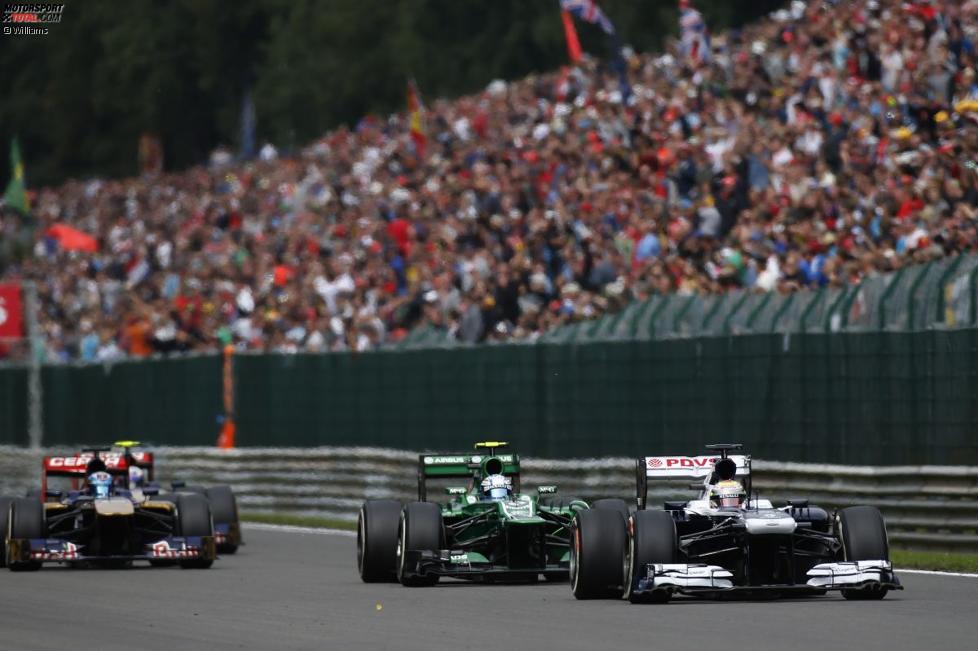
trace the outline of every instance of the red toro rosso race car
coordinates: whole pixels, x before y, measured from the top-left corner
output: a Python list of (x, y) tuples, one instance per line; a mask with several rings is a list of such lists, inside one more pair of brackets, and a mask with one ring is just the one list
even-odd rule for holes
[[(42, 479), (42, 500), (35, 496), (19, 498), (0, 497), (0, 529), (3, 533), (0, 564), (14, 570), (38, 570), (43, 563), (64, 563), (110, 567), (124, 567), (139, 559), (155, 565), (177, 563), (186, 568), (209, 568), (216, 557), (216, 544), (210, 507), (205, 496), (188, 493), (162, 499), (140, 489), (125, 486), (130, 468), (124, 456), (110, 453), (105, 449), (89, 449), (78, 455), (45, 457)], [(64, 490), (54, 489), (51, 483), (67, 484)]]
[[(573, 593), (578, 599), (622, 597), (634, 603), (667, 601), (676, 594), (716, 597), (728, 594), (819, 594), (838, 589), (846, 599), (869, 600), (881, 599), (891, 590), (903, 589), (891, 566), (885, 523), (878, 509), (870, 506), (844, 507), (832, 514), (804, 499), (792, 499), (779, 508), (751, 491), (751, 456), (731, 453), (740, 450), (738, 443), (707, 446), (711, 454), (693, 457), (675, 456), (640, 457), (637, 461), (637, 509), (625, 522), (617, 512), (589, 510), (576, 513), (572, 535), (570, 575)], [(648, 505), (649, 482), (690, 482), (698, 494), (693, 500), (665, 501), (660, 509)]]

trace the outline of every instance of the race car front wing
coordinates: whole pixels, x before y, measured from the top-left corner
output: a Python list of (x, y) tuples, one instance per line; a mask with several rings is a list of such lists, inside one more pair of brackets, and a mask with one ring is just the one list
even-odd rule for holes
[(819, 563), (807, 572), (808, 582), (798, 584), (750, 585), (735, 585), (733, 574), (720, 566), (701, 564), (648, 564), (645, 577), (639, 578), (633, 592), (637, 595), (663, 593), (697, 594), (708, 593), (776, 591), (781, 592), (799, 591), (804, 592), (831, 590), (856, 590), (903, 589), (889, 561), (872, 560), (868, 561)]
[(170, 537), (144, 546), (140, 554), (116, 555), (99, 555), (86, 553), (85, 546), (58, 539), (12, 539), (8, 540), (7, 555), (8, 560), (14, 562), (30, 562), (53, 563), (117, 560), (121, 561), (149, 560), (188, 560), (192, 559), (209, 560), (216, 558), (215, 538), (211, 536), (189, 537)]
[(516, 567), (492, 562), (480, 554), (463, 551), (446, 549), (442, 550), (422, 551), (414, 550), (406, 552), (404, 564), (406, 574), (414, 576), (434, 575), (448, 577), (472, 579), (481, 576), (490, 576), (500, 579), (525, 577), (532, 574), (539, 574), (561, 578), (567, 578), (570, 564), (566, 561), (538, 566)]

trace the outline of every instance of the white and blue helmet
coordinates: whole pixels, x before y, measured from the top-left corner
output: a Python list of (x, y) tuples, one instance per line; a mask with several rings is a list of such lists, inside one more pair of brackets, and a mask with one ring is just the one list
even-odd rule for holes
[(500, 474), (490, 474), (482, 480), (481, 487), (483, 499), (494, 501), (501, 501), (506, 499), (510, 496), (512, 489), (512, 482), (510, 478)]
[(88, 475), (88, 483), (91, 489), (93, 496), (97, 499), (104, 499), (109, 497), (113, 481), (112, 477), (108, 472), (102, 471), (98, 471)]

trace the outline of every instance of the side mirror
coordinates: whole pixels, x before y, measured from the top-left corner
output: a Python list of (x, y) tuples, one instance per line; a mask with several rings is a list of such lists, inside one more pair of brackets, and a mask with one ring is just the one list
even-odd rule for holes
[(53, 490), (49, 489), (45, 491), (45, 498), (50, 498), (60, 500), (64, 497), (64, 492), (59, 490)]
[(538, 495), (551, 494), (556, 494), (558, 491), (556, 485), (542, 485), (537, 487), (537, 491)]
[(445, 490), (447, 495), (456, 496), (461, 495), (465, 495), (467, 491), (465, 487), (447, 487)]
[(787, 504), (793, 508), (799, 508), (797, 509), (806, 508), (809, 506), (809, 500), (801, 498), (793, 498), (787, 500)]
[(171, 487), (174, 491), (175, 490), (186, 487), (186, 482), (181, 480), (175, 480), (171, 482)]

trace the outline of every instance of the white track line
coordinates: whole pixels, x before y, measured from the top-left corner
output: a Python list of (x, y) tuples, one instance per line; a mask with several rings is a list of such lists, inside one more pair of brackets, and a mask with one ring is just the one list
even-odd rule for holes
[(289, 525), (283, 525), (253, 522), (245, 521), (243, 524), (245, 529), (253, 529), (307, 534), (324, 535), (333, 535), (353, 537), (357, 535), (355, 531), (329, 528), (312, 527), (308, 527)]
[(895, 571), (900, 573), (915, 574), (959, 577), (974, 578), (978, 578), (978, 574), (972, 573), (965, 573), (941, 571), (937, 571), (913, 569), (907, 569), (895, 568)]
[[(352, 537), (356, 535), (355, 531), (328, 528), (308, 527), (250, 522), (244, 522), (246, 528), (274, 531), (322, 535), (335, 535)], [(927, 570), (894, 568), (897, 572), (909, 574), (978, 578), (978, 574)]]

